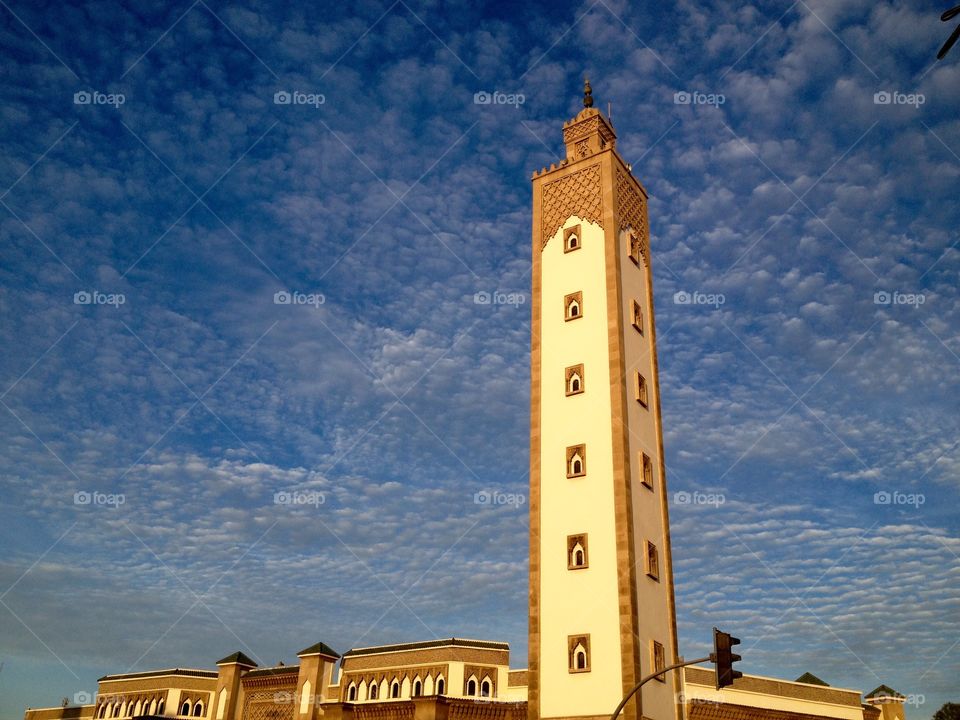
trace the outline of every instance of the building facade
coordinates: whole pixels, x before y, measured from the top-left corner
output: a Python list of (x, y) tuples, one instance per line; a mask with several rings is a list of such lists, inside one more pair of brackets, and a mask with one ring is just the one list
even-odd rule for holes
[[(220, 659), (214, 669), (167, 669), (100, 677), (95, 698), (72, 706), (26, 710), (25, 720), (199, 719), (218, 720), (604, 720), (640, 679), (679, 660), (657, 364), (647, 194), (616, 148), (616, 135), (609, 119), (596, 109), (587, 83), (582, 111), (563, 126), (565, 158), (533, 175), (529, 643), (528, 668), (511, 669), (507, 643), (456, 638), (352, 649), (341, 656), (322, 641), (298, 652), (299, 664), (262, 667), (239, 651)], [(717, 692), (711, 668), (690, 667), (665, 673), (646, 685), (622, 715), (632, 720), (903, 720), (903, 697), (883, 685), (862, 701), (859, 691), (831, 688), (809, 673), (792, 682), (748, 675)]]

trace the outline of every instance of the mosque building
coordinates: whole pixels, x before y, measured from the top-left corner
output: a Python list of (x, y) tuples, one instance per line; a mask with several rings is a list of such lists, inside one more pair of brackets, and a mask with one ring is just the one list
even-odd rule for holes
[[(530, 507), (529, 653), (526, 668), (511, 668), (509, 645), (503, 642), (454, 638), (350, 649), (342, 655), (320, 641), (298, 652), (299, 664), (262, 667), (239, 651), (214, 662), (216, 669), (173, 668), (100, 677), (96, 695), (82, 705), (26, 710), (24, 720), (180, 719), (233, 720), (605, 720), (640, 679), (679, 661), (658, 371), (646, 192), (616, 148), (617, 137), (609, 118), (595, 108), (587, 82), (582, 111), (562, 126), (565, 158), (533, 174)], [(627, 720), (904, 720), (904, 697), (883, 685), (870, 693), (831, 687), (809, 672), (794, 681), (747, 675), (718, 691), (712, 666), (692, 666), (669, 671), (648, 684), (620, 715)]]

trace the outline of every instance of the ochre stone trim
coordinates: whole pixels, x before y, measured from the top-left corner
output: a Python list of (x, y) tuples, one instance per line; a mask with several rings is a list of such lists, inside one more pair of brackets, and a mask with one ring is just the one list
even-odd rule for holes
[(601, 199), (600, 162), (594, 164), (545, 183), (541, 186), (540, 233), (540, 250), (544, 248), (549, 240), (572, 215), (590, 221), (602, 226), (603, 205)]
[(396, 668), (403, 666), (414, 666), (462, 661), (480, 664), (509, 665), (509, 650), (485, 649), (447, 646), (439, 648), (407, 651), (387, 654), (375, 654), (345, 657), (342, 666), (346, 671), (384, 669)]
[[(860, 693), (854, 690), (815, 686), (782, 680), (747, 675), (735, 681), (733, 689), (784, 697), (856, 707), (860, 706)], [(684, 669), (686, 683), (709, 686), (713, 688), (715, 680), (714, 670), (693, 666)]]
[[(640, 648), (636, 627), (639, 615), (635, 550), (633, 539), (633, 511), (629, 451), (627, 395), (626, 384), (627, 380), (623, 328), (623, 305), (619, 240), (614, 210), (617, 206), (613, 197), (615, 189), (612, 177), (616, 155), (611, 153), (605, 157), (604, 170), (609, 180), (604, 188), (605, 204), (609, 214), (605, 226), (605, 253), (611, 405), (611, 427), (613, 474), (614, 516), (617, 529), (616, 540), (620, 632), (622, 695), (626, 695), (640, 679)], [(636, 700), (623, 709), (622, 717), (626, 720), (635, 720), (642, 711), (642, 699)]]
[(729, 703), (699, 702), (689, 702), (687, 706), (687, 720), (824, 720), (822, 715), (799, 713), (792, 710), (788, 711), (737, 705)]
[(618, 230), (630, 230), (632, 238), (631, 256), (635, 261), (639, 261), (637, 254), (642, 257), (644, 263), (649, 265), (649, 240), (646, 219), (646, 199), (638, 189), (629, 174), (617, 164), (616, 171), (616, 183)]
[(530, 443), (529, 562), (528, 621), (527, 720), (540, 720), (540, 675), (539, 671), (540, 637), (540, 571), (541, 563), (540, 540), (541, 522), (540, 518), (541, 486), (540, 464), (541, 436), (540, 402), (542, 389), (541, 366), (541, 335), (542, 249), (545, 245), (542, 240), (542, 181), (534, 178), (532, 190), (533, 207), (531, 256), (532, 260), (531, 346)]

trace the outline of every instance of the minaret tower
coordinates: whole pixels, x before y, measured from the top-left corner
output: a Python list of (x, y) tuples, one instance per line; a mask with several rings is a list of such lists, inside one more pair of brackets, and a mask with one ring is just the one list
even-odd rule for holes
[[(533, 175), (533, 256), (530, 517), (529, 719), (606, 718), (642, 676), (677, 660), (677, 643), (656, 350), (646, 193), (616, 149), (616, 136), (609, 119), (593, 107), (592, 90), (587, 80), (582, 111), (562, 128), (567, 158)], [(642, 690), (642, 710), (632, 701), (621, 716), (634, 720), (680, 720), (679, 680), (672, 671), (663, 682), (651, 681)]]

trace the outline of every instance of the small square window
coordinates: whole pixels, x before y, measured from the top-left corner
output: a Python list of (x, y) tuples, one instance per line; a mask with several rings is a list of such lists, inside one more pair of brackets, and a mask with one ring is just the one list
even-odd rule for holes
[(657, 547), (652, 543), (648, 541), (645, 541), (646, 550), (645, 551), (645, 570), (647, 575), (655, 580), (659, 580), (659, 561)]
[(570, 673), (577, 673), (590, 672), (590, 634), (584, 635), (568, 636), (568, 667)]
[(638, 372), (636, 372), (634, 385), (635, 395), (635, 399), (644, 407), (648, 407), (648, 393), (646, 379)]
[(589, 565), (587, 534), (581, 534), (579, 535), (572, 535), (567, 537), (567, 549), (568, 569), (573, 570), (586, 569)]
[(652, 490), (653, 488), (653, 464), (651, 458), (645, 453), (641, 451), (640, 453), (641, 479), (642, 484)]
[(568, 478), (583, 477), (586, 473), (586, 462), (585, 445), (567, 446), (566, 453), (566, 470)]
[(632, 302), (632, 325), (639, 333), (643, 334), (643, 317), (641, 305), (638, 301), (634, 300)]
[(565, 392), (566, 396), (576, 395), (584, 392), (584, 366), (580, 364), (566, 368), (565, 373)]
[(564, 237), (563, 241), (564, 247), (564, 253), (568, 253), (580, 249), (582, 245), (581, 226), (577, 224), (576, 226), (569, 228), (564, 231)]
[(582, 290), (565, 296), (564, 302), (565, 321), (579, 319), (583, 314), (583, 305)]
[[(664, 648), (662, 644), (656, 641), (652, 641), (651, 650), (651, 662), (654, 672), (662, 670), (666, 667), (665, 660)], [(656, 675), (656, 679), (661, 682), (666, 682), (666, 674)]]

